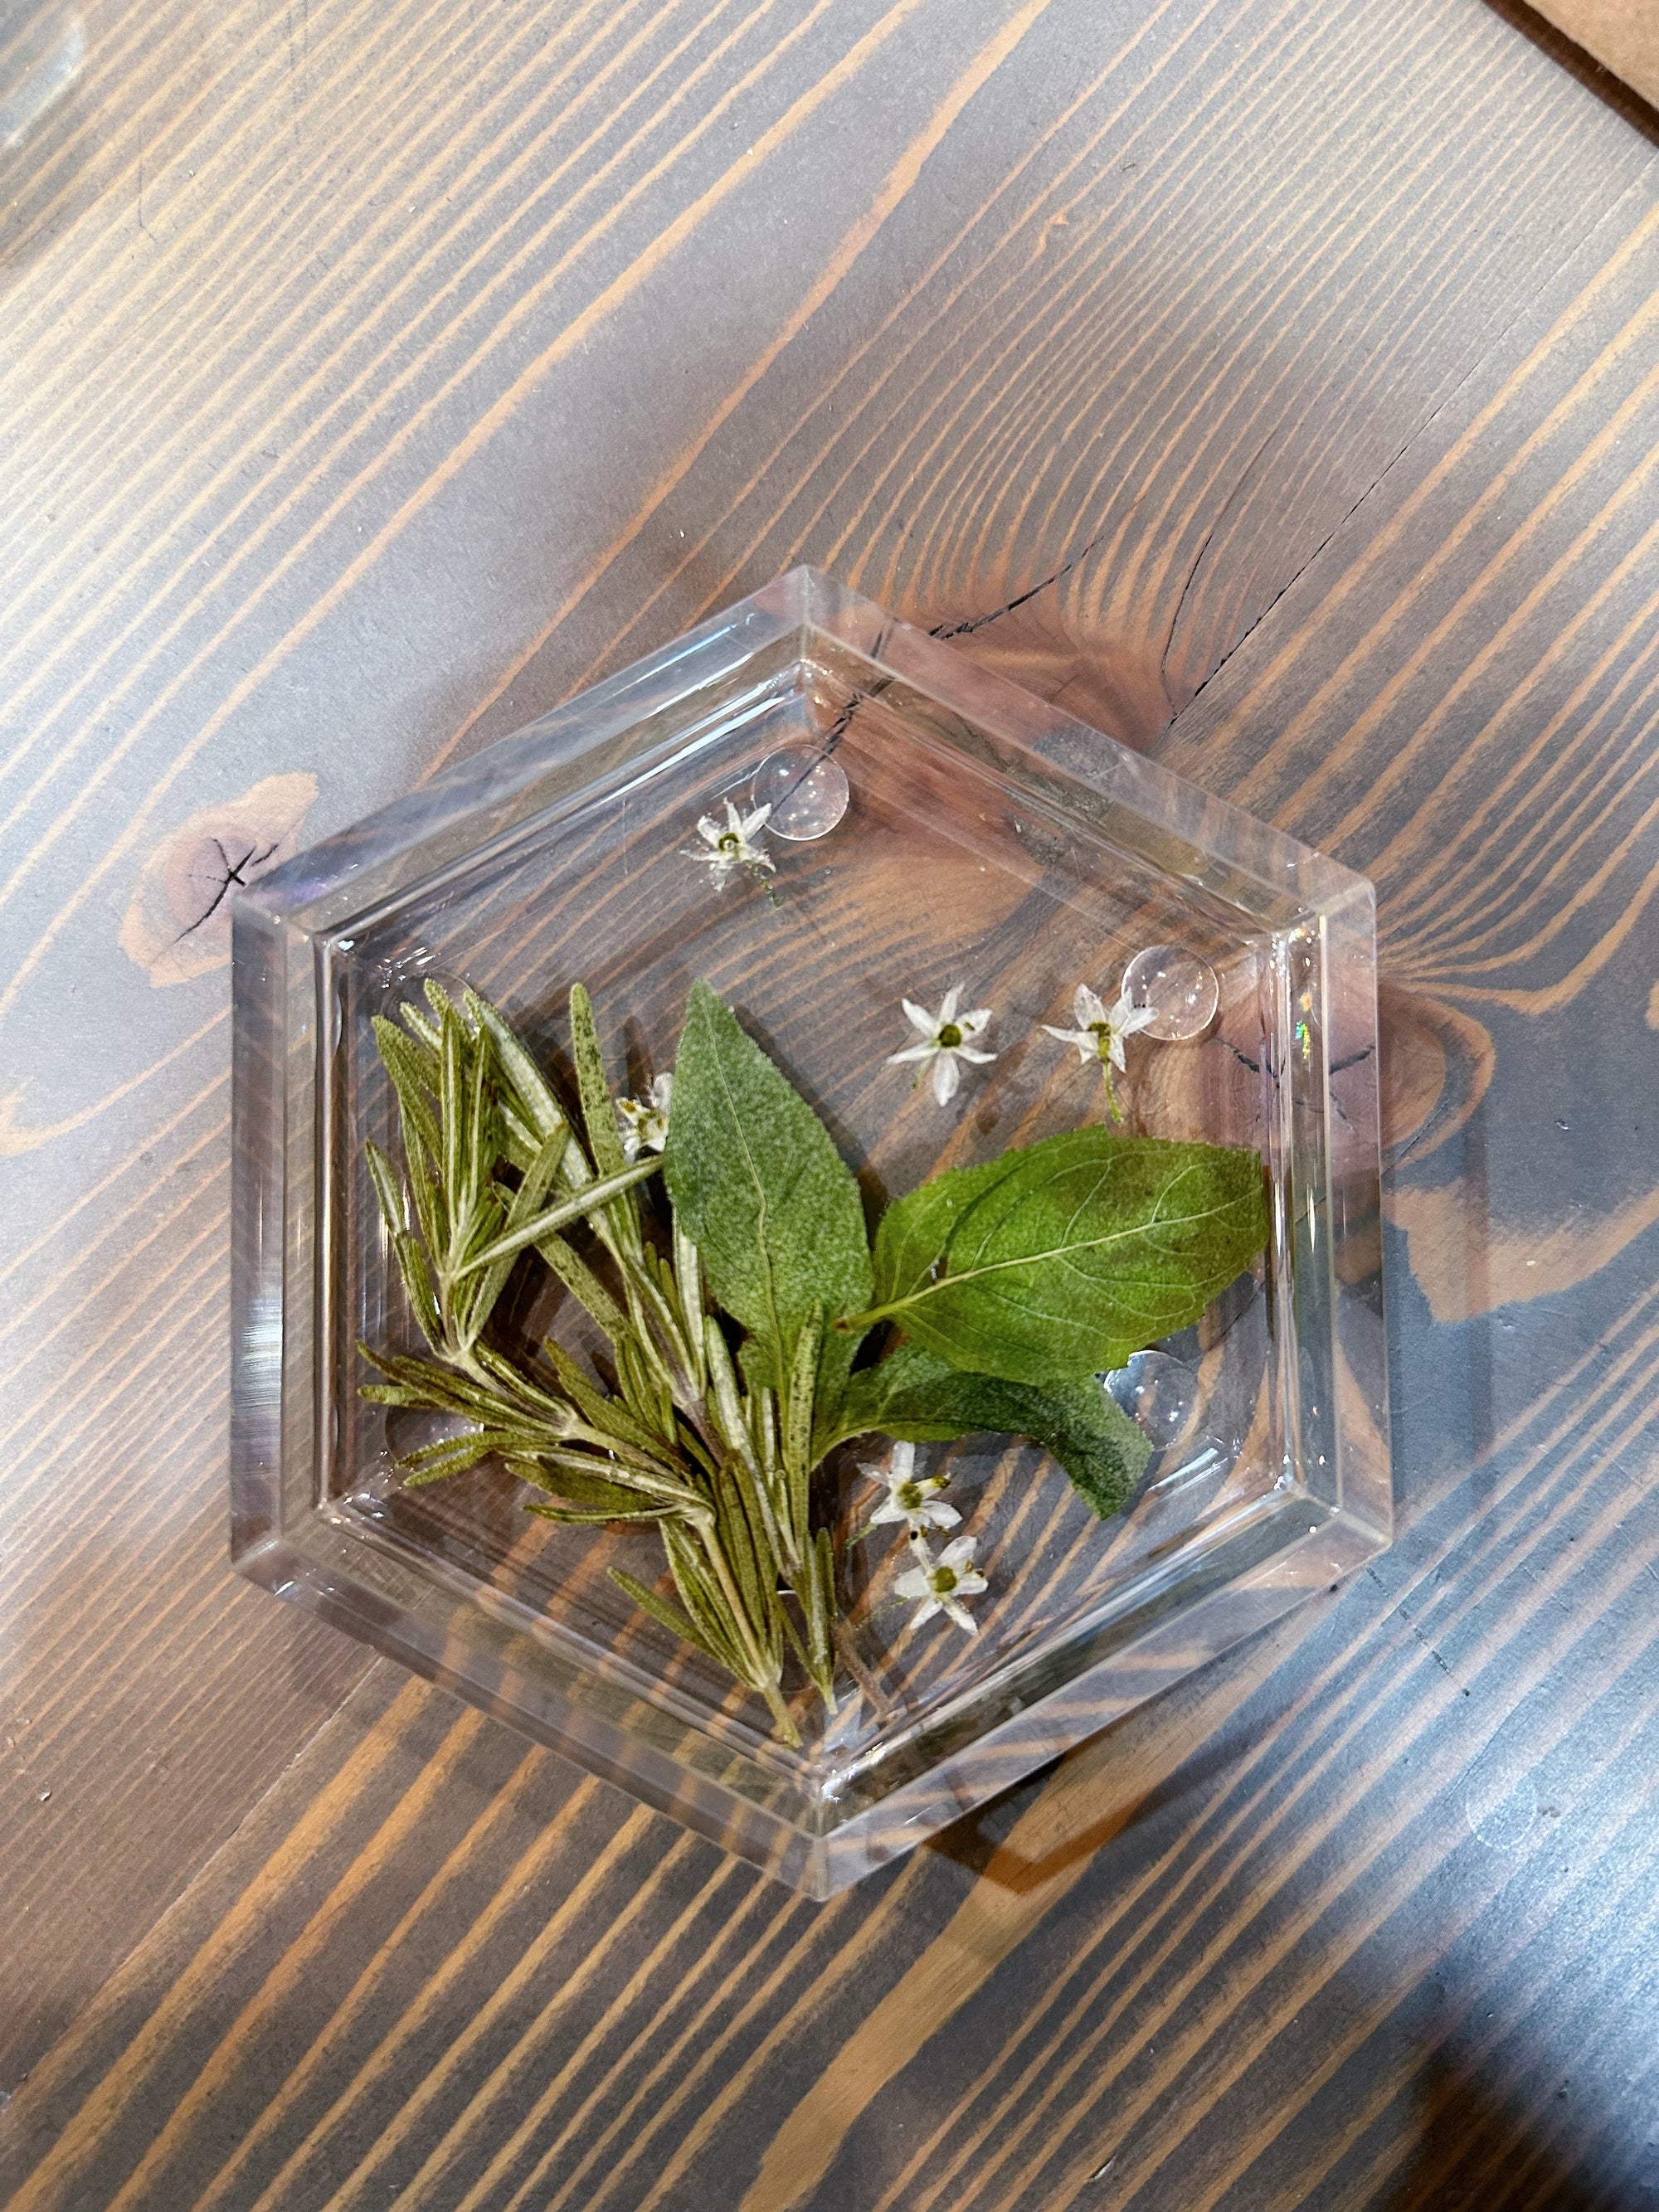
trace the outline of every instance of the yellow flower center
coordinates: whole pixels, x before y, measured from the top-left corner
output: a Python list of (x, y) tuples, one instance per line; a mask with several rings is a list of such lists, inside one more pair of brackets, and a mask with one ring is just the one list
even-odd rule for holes
[(938, 1031), (937, 1042), (942, 1048), (953, 1049), (960, 1046), (963, 1041), (963, 1032), (959, 1025), (954, 1023), (946, 1023)]

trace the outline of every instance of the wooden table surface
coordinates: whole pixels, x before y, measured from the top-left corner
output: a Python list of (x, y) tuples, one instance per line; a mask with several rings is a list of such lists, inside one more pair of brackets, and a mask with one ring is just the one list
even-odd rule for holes
[[(1652, 118), (1516, 7), (1433, 0), (11, 0), (0, 6), (0, 1124), (4, 1449), (0, 1479), (0, 2190), (15, 2212), (1201, 2212), (1201, 2208), (1636, 2208), (1659, 2201), (1659, 174)], [(977, 621), (963, 647), (1374, 877), (1382, 900), (1389, 1166), (1385, 1225), (1400, 1540), (1372, 1566), (914, 1857), (813, 1905), (229, 1575), (226, 1562), (228, 878), (354, 817), (802, 557), (925, 623)]]

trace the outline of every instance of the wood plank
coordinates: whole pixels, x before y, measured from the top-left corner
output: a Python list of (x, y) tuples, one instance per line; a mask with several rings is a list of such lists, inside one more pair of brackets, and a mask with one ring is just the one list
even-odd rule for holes
[(1403, 1540), (1376, 1568), (929, 1851), (823, 1907), (805, 1905), (425, 1688), (374, 1679), (316, 1741), (13, 2100), (8, 2130), (17, 2208), (339, 2205), (684, 2212), (1096, 2206), (1622, 2205), (1650, 2182), (1653, 1787), (1659, 1755), (1652, 1583), (1659, 1580), (1651, 1135), (1638, 1090), (1652, 1054), (1651, 673), (1659, 625), (1650, 560), (1656, 398), (1647, 338), (1659, 252), (1650, 189), (1638, 172), (1586, 243), (1433, 416), (1164, 740), (1164, 756), (1376, 872), (1389, 956), (1395, 1150), (1389, 1252)]
[[(6, 1425), (0, 1514), (0, 2080), (11, 2081), (75, 2014), (357, 1679), (361, 1654), (232, 1583), (221, 1558), (224, 1226), (224, 972), (160, 982), (118, 948), (146, 866), (167, 844), (187, 881), (204, 810), (229, 808), (271, 779), (315, 774), (307, 836), (349, 820), (459, 747), (481, 741), (805, 554), (931, 622), (975, 623), (1063, 569), (1050, 592), (969, 633), (972, 648), (1149, 744), (1584, 241), (1611, 267), (1652, 172), (1646, 142), (1473, 0), (503, 7), (482, 18), (404, 1), (84, 10), (88, 60), (3, 211)], [(820, 2027), (714, 1948), (711, 2018), (732, 2034), (699, 2078), (731, 2080), (763, 2020), (769, 2051), (799, 2052), (760, 2096), (803, 2091), (908, 1946), (1000, 1888), (933, 1857), (817, 1929), (763, 1893), (781, 1960), (798, 1935), (823, 1984)], [(1402, 1219), (1431, 1311), (1487, 1306), (1468, 1287), (1463, 1201), (1436, 1194), (1504, 1170), (1455, 1121), (1493, 1039), (1501, 1135), (1530, 1109), (1509, 1073), (1525, 1009), (1469, 1012), (1489, 981), (1483, 941), (1452, 976), (1425, 939), (1401, 1066), (1449, 1068)], [(214, 1953), (166, 2015), (180, 2071), (142, 2102), (87, 2057), (18, 2100), (24, 2141), (77, 2118), (72, 2156), (125, 2174), (185, 2094), (216, 2006), (243, 2004), (244, 1948)], [(1457, 1339), (1443, 1395), (1407, 1429), (1413, 1465), (1455, 1496), (1469, 1453), (1519, 1416), (1560, 1319), (1534, 1299), (1510, 1346)], [(520, 1757), (420, 1692), (368, 1733), (372, 1758), (340, 1786), (343, 1834), (445, 1762), (482, 1759), (477, 1817)], [(1601, 1340), (1605, 1286), (1639, 1263), (1644, 1186), (1627, 1158), (1605, 1156), (1618, 1205), (1552, 1217), (1557, 1291), (1592, 1284), (1564, 1325), (1573, 1357)], [(568, 1776), (514, 1785), (549, 1838), (537, 1899), (575, 1893), (623, 1812), (563, 1825)], [(628, 1985), (674, 1923), (581, 1893), (623, 1948), (592, 1955), (583, 2002)], [(1085, 1860), (1093, 1814), (1012, 1847), (1077, 1872), (1074, 1929), (1108, 1910), (1114, 1853)], [(759, 2170), (766, 2129), (738, 2104), (694, 2144), (684, 2098), (671, 2103), (673, 2154)], [(422, 1794), (370, 1860), (391, 1898), (456, 1831)], [(1174, 748), (1224, 782), (1258, 764), (1206, 693)], [(414, 2048), (481, 2012), (507, 1957), (495, 1920)], [(433, 1897), (388, 1954), (406, 1972), (487, 1906)], [(138, 2031), (174, 1970), (167, 1930), (112, 1999)], [(1492, 969), (1504, 989), (1548, 992), (1575, 970), (1521, 936)], [(146, 2173), (230, 2154), (198, 2102)], [(721, 1917), (735, 1877), (675, 1857), (700, 1935)], [(1417, 754), (1388, 753), (1401, 836), (1419, 787), (1455, 808)], [(1613, 347), (1588, 307), (1559, 342), (1554, 368)], [(1506, 1285), (1530, 1256), (1530, 1218), (1474, 1272)], [(301, 1761), (272, 1817), (324, 1790), (334, 1747)], [(1495, 757), (1515, 763), (1545, 725), (1529, 692)], [(999, 1985), (950, 1977), (984, 2044)], [(556, 2016), (526, 2045), (532, 2077), (564, 2032)], [(471, 2104), (468, 2042), (444, 2094)], [(343, 2173), (337, 2115), (313, 2156)], [(501, 2106), (465, 2124), (504, 2143)]]

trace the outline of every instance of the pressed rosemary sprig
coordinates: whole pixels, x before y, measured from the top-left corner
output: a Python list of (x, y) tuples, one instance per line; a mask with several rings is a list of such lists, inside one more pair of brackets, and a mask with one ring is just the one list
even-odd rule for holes
[[(470, 990), (457, 1000), (435, 986), (374, 1032), (398, 1103), (404, 1170), (371, 1144), (368, 1163), (408, 1301), (431, 1358), (362, 1348), (382, 1379), (364, 1391), (379, 1403), (443, 1414), (458, 1425), (402, 1462), (406, 1481), (429, 1483), (495, 1458), (538, 1492), (528, 1510), (566, 1523), (647, 1522), (659, 1532), (674, 1599), (617, 1568), (611, 1577), (641, 1609), (762, 1696), (784, 1741), (800, 1741), (785, 1687), (792, 1669), (834, 1711), (837, 1660), (868, 1680), (838, 1617), (839, 1561), (832, 1516), (815, 1520), (816, 1472), (842, 1442), (873, 1430), (910, 1445), (988, 1429), (1026, 1436), (1049, 1449), (1098, 1514), (1115, 1512), (1138, 1480), (1151, 1449), (1097, 1379), (1153, 1337), (1188, 1325), (1261, 1247), (1267, 1228), (1259, 1164), (1250, 1154), (1080, 1128), (937, 1178), (885, 1209), (872, 1246), (857, 1183), (821, 1121), (706, 983), (692, 988), (671, 1086), (659, 1077), (647, 1110), (611, 1093), (587, 993), (573, 987), (568, 1013), (578, 1110), (569, 1113), (500, 1013)], [(604, 1337), (606, 1354), (592, 1370), (550, 1338), (524, 1364), (489, 1340), (490, 1322), (514, 1267), (532, 1253), (561, 1280)], [(987, 1587), (965, 1534), (895, 1588), (973, 1631), (963, 1598)], [(927, 1503), (936, 1482), (894, 1491), (913, 1535), (956, 1516)], [(660, 1171), (663, 1205), (642, 1211), (640, 1187)]]
[[(529, 1509), (563, 1522), (647, 1522), (659, 1528), (679, 1606), (617, 1569), (613, 1577), (642, 1609), (761, 1693), (786, 1741), (799, 1740), (782, 1692), (786, 1652), (793, 1652), (832, 1708), (835, 1580), (827, 1546), (811, 1528), (804, 1453), (790, 1440), (811, 1432), (811, 1382), (796, 1379), (781, 1420), (774, 1389), (742, 1379), (706, 1295), (697, 1246), (674, 1224), (662, 1249), (645, 1233), (635, 1188), (662, 1166), (655, 1156), (628, 1163), (586, 992), (575, 988), (569, 1004), (581, 1133), (500, 1015), (471, 992), (459, 1003), (429, 983), (427, 1007), (404, 1006), (404, 1026), (378, 1018), (375, 1037), (398, 1099), (407, 1182), (378, 1146), (367, 1147), (371, 1174), (409, 1303), (433, 1356), (429, 1361), (361, 1348), (385, 1379), (364, 1390), (375, 1402), (455, 1416), (466, 1427), (410, 1454), (404, 1479), (424, 1483), (458, 1474), (493, 1455), (544, 1494)], [(484, 1334), (517, 1260), (532, 1248), (582, 1304), (606, 1340), (616, 1384), (609, 1388), (550, 1338), (528, 1373), (488, 1343)], [(602, 1247), (612, 1288), (566, 1237), (583, 1223)]]

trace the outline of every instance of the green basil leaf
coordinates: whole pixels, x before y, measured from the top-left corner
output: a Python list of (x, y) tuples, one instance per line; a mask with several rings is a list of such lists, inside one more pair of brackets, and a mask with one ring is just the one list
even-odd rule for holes
[[(778, 1379), (791, 1374), (799, 1334), (819, 1310), (834, 1321), (868, 1305), (874, 1288), (860, 1188), (822, 1122), (706, 982), (693, 985), (678, 1051), (663, 1172), (679, 1224), (696, 1244), (714, 1298), (760, 1343), (763, 1371)], [(825, 1402), (838, 1402), (860, 1334), (827, 1329), (819, 1395)]]
[(1082, 1376), (1115, 1367), (1149, 1343), (1192, 1324), (1265, 1245), (1268, 1221), (1260, 1159), (1250, 1152), (1116, 1134), (1094, 1127), (1055, 1136), (979, 1168), (952, 1171), (897, 1202), (882, 1222), (878, 1241), (878, 1305), (854, 1317), (855, 1329), (890, 1318), (908, 1338), (962, 1369), (1032, 1384)]
[(911, 1442), (938, 1441), (981, 1431), (1024, 1436), (1052, 1454), (1097, 1514), (1104, 1518), (1121, 1509), (1139, 1484), (1152, 1453), (1152, 1443), (1095, 1376), (1038, 1387), (960, 1370), (920, 1347), (903, 1344), (879, 1364), (853, 1376), (836, 1426), (843, 1437), (871, 1430)]

